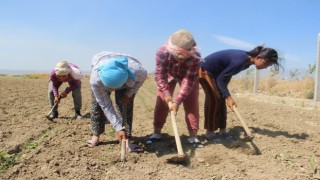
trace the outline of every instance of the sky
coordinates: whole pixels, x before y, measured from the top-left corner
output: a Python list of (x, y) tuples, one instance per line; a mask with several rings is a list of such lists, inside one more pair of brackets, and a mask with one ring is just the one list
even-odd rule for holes
[(226, 49), (235, 49), (250, 50), (263, 43), (268, 47), (275, 48), (283, 59), (282, 64), (285, 71), (290, 69), (307, 68), (315, 63), (317, 59), (317, 41), (320, 31), (320, 0), (207, 0), (163, 0), (159, 1), (151, 0), (7, 0), (0, 0), (0, 69), (13, 70), (24, 70), (50, 72), (59, 61), (66, 60), (79, 66), (81, 70), (90, 72), (90, 64), (93, 56), (102, 51), (110, 51), (128, 54), (137, 58), (150, 73), (155, 70), (155, 54), (158, 48), (166, 42), (171, 34), (180, 29), (186, 29), (192, 33), (197, 43), (201, 54), (203, 58), (214, 52)]

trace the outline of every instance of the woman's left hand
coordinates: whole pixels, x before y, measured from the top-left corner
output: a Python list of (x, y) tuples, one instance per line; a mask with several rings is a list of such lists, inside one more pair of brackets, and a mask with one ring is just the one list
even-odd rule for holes
[(179, 107), (179, 105), (175, 103), (171, 103), (167, 104), (169, 105), (169, 110), (174, 112), (175, 114), (176, 115), (178, 111)]
[(61, 98), (66, 98), (67, 97), (67, 93), (66, 92), (62, 92), (60, 95)]
[(122, 139), (127, 139), (126, 131), (125, 130), (121, 130), (116, 133), (116, 137), (119, 141), (120, 143)]

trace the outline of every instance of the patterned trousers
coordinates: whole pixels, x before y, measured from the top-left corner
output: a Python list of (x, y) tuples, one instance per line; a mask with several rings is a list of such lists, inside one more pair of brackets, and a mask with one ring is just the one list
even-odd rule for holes
[[(91, 92), (92, 100), (91, 116), (92, 128), (93, 135), (97, 136), (105, 132), (105, 124), (109, 124), (109, 122), (105, 115), (100, 106), (97, 102), (93, 92)], [(122, 89), (120, 90), (116, 90), (115, 93), (116, 107), (114, 108), (120, 112), (121, 117), (126, 117), (126, 122), (127, 122), (124, 126), (126, 127), (127, 131), (128, 138), (132, 137), (131, 136), (132, 129), (133, 113), (133, 107), (135, 95), (132, 96), (129, 103), (126, 105), (126, 109), (125, 110), (126, 114), (124, 115), (122, 98), (126, 89)]]

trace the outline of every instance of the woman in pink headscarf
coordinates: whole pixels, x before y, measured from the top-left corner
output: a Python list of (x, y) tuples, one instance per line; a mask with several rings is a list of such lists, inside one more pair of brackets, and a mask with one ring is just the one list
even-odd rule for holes
[[(191, 33), (186, 30), (178, 30), (169, 38), (168, 42), (159, 49), (156, 55), (156, 62), (155, 79), (157, 86), (157, 97), (154, 114), (154, 132), (148, 139), (147, 144), (152, 144), (153, 142), (161, 139), (161, 131), (166, 121), (169, 110), (176, 112), (178, 111), (180, 105), (183, 104), (185, 112), (185, 121), (186, 121), (189, 133), (189, 137), (188, 142), (196, 146), (197, 147), (202, 146), (200, 142), (197, 138), (197, 134), (199, 127), (199, 108), (198, 103), (199, 89), (199, 85), (197, 77), (197, 72), (199, 67), (200, 55), (196, 48), (196, 43)], [(172, 96), (177, 83), (181, 86), (176, 96)], [(168, 102), (172, 102), (172, 106), (168, 106)]]

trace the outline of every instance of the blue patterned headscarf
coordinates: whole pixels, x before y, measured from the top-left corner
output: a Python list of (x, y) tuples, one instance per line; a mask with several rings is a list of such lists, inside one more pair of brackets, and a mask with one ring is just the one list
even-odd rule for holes
[(99, 77), (102, 82), (106, 87), (116, 89), (121, 87), (127, 82), (128, 78), (135, 80), (135, 76), (133, 72), (128, 68), (128, 61), (127, 57), (120, 57), (111, 60), (102, 65), (98, 67), (98, 71)]

